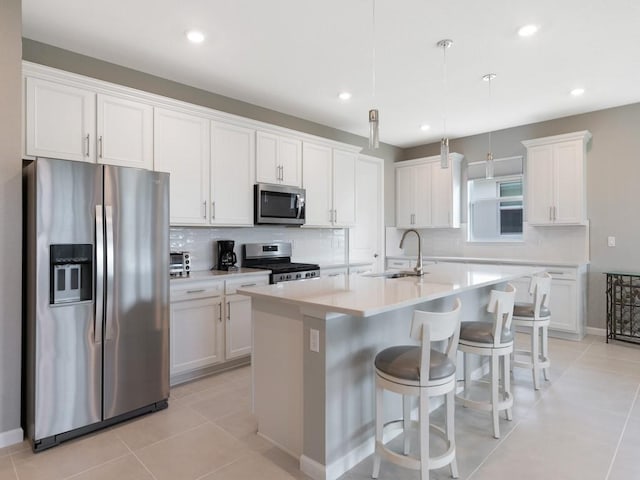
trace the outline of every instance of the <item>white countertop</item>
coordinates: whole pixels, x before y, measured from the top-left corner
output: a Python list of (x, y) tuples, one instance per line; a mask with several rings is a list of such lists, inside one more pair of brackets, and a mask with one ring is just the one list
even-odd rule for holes
[[(580, 262), (574, 261), (542, 260), (503, 258), (473, 257), (456, 257), (434, 256), (428, 256), (422, 255), (423, 261), (452, 262), (465, 262), (474, 263), (497, 264), (532, 265), (563, 267), (578, 267), (589, 264), (588, 260)], [(387, 259), (408, 260), (415, 261), (418, 256), (396, 255), (386, 256)]]
[(189, 282), (189, 281), (212, 280), (225, 280), (252, 275), (268, 275), (272, 272), (270, 270), (249, 268), (240, 268), (236, 271), (211, 270), (199, 271), (193, 271), (187, 276), (172, 276), (170, 279), (170, 285), (175, 285)]
[(314, 279), (292, 282), (284, 282), (272, 285), (239, 289), (238, 293), (256, 298), (313, 308), (328, 312), (333, 312), (365, 317), (432, 300), (468, 290), (496, 284), (540, 272), (542, 268), (530, 266), (497, 265), (450, 263), (445, 262), (425, 266), (425, 276), (390, 279), (381, 277), (352, 276), (348, 279), (343, 276)]

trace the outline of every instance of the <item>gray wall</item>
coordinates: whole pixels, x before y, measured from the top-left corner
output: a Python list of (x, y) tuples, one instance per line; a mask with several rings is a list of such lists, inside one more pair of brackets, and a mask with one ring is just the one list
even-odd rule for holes
[(40, 64), (149, 92), (225, 112), (342, 142), (362, 147), (362, 153), (385, 159), (386, 190), (385, 201), (385, 224), (392, 225), (394, 221), (393, 190), (393, 162), (402, 159), (403, 149), (381, 143), (380, 149), (368, 150), (368, 139), (346, 132), (244, 102), (134, 70), (38, 42), (24, 38), (23, 43), (22, 59)]
[(3, 259), (0, 271), (0, 434), (20, 428), (20, 379), (21, 341), (21, 207), (21, 100), (21, 0), (3, 0), (0, 4), (0, 217), (0, 258)]
[[(587, 192), (588, 214), (590, 221), (590, 258), (591, 262), (588, 289), (588, 326), (602, 328), (606, 326), (605, 271), (625, 271), (640, 272), (640, 254), (637, 249), (640, 244), (640, 217), (636, 209), (638, 202), (635, 192), (640, 180), (640, 136), (637, 129), (640, 124), (640, 103), (512, 128), (492, 133), (493, 154), (495, 158), (526, 154), (520, 142), (524, 140), (588, 129), (593, 135), (587, 153)], [(464, 154), (468, 161), (476, 161), (485, 159), (488, 143), (488, 134), (451, 140), (451, 150)], [(440, 150), (437, 143), (404, 150), (404, 160), (437, 154)], [(610, 235), (616, 237), (616, 247), (607, 247), (607, 239)]]

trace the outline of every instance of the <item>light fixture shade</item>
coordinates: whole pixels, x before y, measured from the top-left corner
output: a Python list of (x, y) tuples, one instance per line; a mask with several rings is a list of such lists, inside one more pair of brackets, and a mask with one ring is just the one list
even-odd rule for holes
[(445, 137), (441, 139), (440, 150), (440, 152), (441, 168), (444, 169), (448, 168), (449, 164), (449, 139)]
[(485, 172), (486, 179), (493, 179), (494, 175), (494, 161), (493, 156), (491, 152), (487, 153), (486, 161)]
[(377, 149), (379, 146), (379, 114), (377, 109), (370, 109), (369, 112), (369, 124), (370, 128), (369, 133), (369, 148)]

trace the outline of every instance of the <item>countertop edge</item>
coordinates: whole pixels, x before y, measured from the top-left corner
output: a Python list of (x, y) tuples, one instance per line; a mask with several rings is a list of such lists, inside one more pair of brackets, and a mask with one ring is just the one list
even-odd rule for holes
[[(561, 266), (577, 268), (590, 264), (590, 261), (584, 261), (580, 262), (572, 261), (553, 261), (526, 259), (506, 259), (502, 258), (468, 257), (429, 256), (423, 256), (423, 261), (459, 262), (478, 263), (516, 265), (525, 265), (563, 267)], [(400, 260), (410, 260), (415, 261), (418, 256), (402, 255), (391, 255), (386, 257), (387, 259)]]

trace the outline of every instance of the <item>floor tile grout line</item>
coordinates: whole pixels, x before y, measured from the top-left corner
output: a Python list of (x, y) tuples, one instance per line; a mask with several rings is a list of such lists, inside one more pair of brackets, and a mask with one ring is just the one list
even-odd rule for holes
[[(475, 469), (471, 471), (467, 479), (468, 480), (472, 479), (477, 472), (493, 454), (512, 434), (522, 422), (537, 406), (543, 398), (543, 397), (547, 395), (547, 391), (545, 390), (535, 402), (519, 420), (514, 424), (512, 429), (502, 438), (499, 441), (495, 446), (485, 457)], [(568, 370), (578, 361), (582, 358), (589, 349), (592, 344), (589, 344), (571, 363), (560, 375), (554, 382), (557, 383), (563, 378)], [(552, 384), (550, 388), (554, 387)]]
[(10, 455), (9, 457), (12, 464), (12, 465), (16, 480), (19, 480), (19, 476), (15, 462), (13, 458), (13, 455)]
[(240, 456), (239, 457), (220, 466), (208, 472), (207, 472), (193, 480), (200, 480), (223, 469), (224, 468), (237, 462), (255, 453), (250, 450), (247, 451)]
[(616, 459), (623, 439), (632, 415), (633, 410), (635, 405), (638, 401), (640, 397), (640, 383), (636, 390), (635, 395), (630, 407), (624, 424), (617, 443), (606, 475), (604, 480), (608, 480), (610, 476)]
[(143, 467), (151, 476), (153, 480), (157, 480), (157, 478), (144, 462), (138, 456), (129, 446), (125, 441), (121, 439), (117, 433), (116, 434), (117, 436), (131, 453), (134, 457)]
[[(178, 436), (192, 431), (196, 429), (201, 427), (204, 423), (209, 423), (209, 420), (205, 418), (205, 422), (177, 433), (171, 435), (167, 437), (153, 442), (140, 448), (139, 451), (158, 444), (174, 438)], [(119, 440), (121, 441), (130, 449), (129, 445), (127, 444), (125, 440), (121, 438), (119, 434), (115, 432)]]
[(67, 480), (72, 479), (101, 466), (114, 462), (127, 456), (129, 454), (126, 453), (113, 458), (97, 464), (85, 469), (68, 476), (64, 477), (63, 476), (63, 480)]

